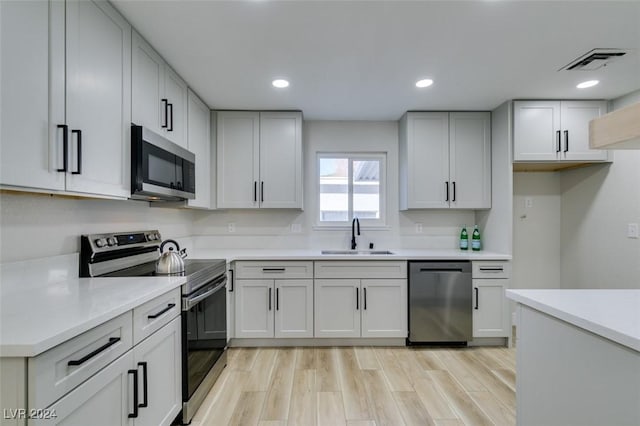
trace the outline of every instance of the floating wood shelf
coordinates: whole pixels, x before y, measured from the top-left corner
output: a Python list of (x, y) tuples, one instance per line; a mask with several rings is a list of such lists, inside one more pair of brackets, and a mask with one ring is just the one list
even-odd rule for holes
[(640, 149), (640, 103), (637, 103), (612, 112), (595, 119), (591, 121), (589, 126), (590, 148), (595, 149)]

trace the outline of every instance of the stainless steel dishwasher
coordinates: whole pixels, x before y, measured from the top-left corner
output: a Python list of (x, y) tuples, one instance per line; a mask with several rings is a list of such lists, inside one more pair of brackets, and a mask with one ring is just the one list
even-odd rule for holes
[(451, 344), (465, 344), (472, 339), (472, 286), (471, 261), (411, 261), (409, 265), (408, 295), (409, 299), (409, 336), (407, 340), (407, 344), (426, 343)]

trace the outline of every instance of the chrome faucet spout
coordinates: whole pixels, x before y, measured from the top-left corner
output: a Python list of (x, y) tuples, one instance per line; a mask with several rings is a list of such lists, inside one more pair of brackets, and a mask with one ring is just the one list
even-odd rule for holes
[(360, 225), (358, 217), (354, 217), (352, 221), (352, 229), (351, 250), (355, 250), (357, 246), (356, 239), (356, 235), (360, 236)]

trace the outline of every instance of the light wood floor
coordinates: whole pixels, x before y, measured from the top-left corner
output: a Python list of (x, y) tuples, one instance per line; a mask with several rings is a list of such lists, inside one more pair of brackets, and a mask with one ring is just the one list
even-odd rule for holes
[(379, 426), (384, 425), (515, 425), (515, 350), (504, 348), (433, 349), (356, 347), (352, 348), (234, 348), (230, 350), (228, 365), (194, 418), (192, 426), (217, 425), (298, 425), (302, 426), (325, 425)]

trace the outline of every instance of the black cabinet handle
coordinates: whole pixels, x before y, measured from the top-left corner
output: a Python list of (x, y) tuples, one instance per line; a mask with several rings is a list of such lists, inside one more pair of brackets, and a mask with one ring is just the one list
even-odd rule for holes
[(454, 182), (456, 181), (452, 182), (453, 188), (453, 193), (452, 202), (455, 202), (456, 200), (456, 182)]
[(368, 309), (367, 308), (367, 288), (365, 287), (363, 288), (364, 294), (364, 310)]
[(557, 131), (556, 132), (556, 151), (557, 153), (561, 151), (561, 131), (559, 130)]
[(262, 271), (265, 272), (285, 272), (286, 270), (286, 268), (282, 267), (280, 268), (262, 268)]
[(118, 337), (111, 337), (107, 343), (88, 354), (78, 360), (71, 360), (68, 362), (68, 366), (76, 366), (80, 365), (99, 354), (118, 342), (121, 339)]
[(171, 132), (174, 130), (173, 109), (173, 105), (172, 103), (168, 103), (168, 105), (170, 112), (169, 116), (170, 118), (170, 124), (167, 129), (167, 131)]
[(148, 379), (147, 362), (140, 362), (139, 361), (138, 366), (142, 366), (143, 370), (143, 402), (138, 405), (138, 407), (142, 407), (143, 408), (148, 406)]
[(82, 158), (82, 131), (78, 129), (75, 129), (70, 132), (77, 134), (77, 170), (73, 172), (72, 173), (72, 174), (77, 175), (81, 174)]
[(270, 287), (268, 290), (268, 308), (270, 312), (272, 309), (272, 304), (271, 300), (272, 294), (272, 290)]
[(360, 288), (356, 287), (356, 310), (359, 310), (359, 289)]
[(474, 288), (475, 292), (475, 299), (476, 297), (475, 305), (474, 309), (477, 310), (479, 309), (479, 292), (478, 287), (476, 287)]
[(64, 124), (60, 125), (56, 125), (58, 129), (62, 128), (63, 130), (63, 167), (56, 170), (59, 172), (67, 172), (68, 164), (68, 125)]
[(254, 192), (253, 190), (254, 198), (254, 202), (257, 202), (257, 181), (254, 181)]
[(128, 418), (138, 418), (138, 409), (139, 405), (138, 394), (138, 369), (131, 369), (133, 370), (128, 370), (128, 374), (133, 374), (133, 413), (128, 413)]
[(154, 319), (159, 317), (170, 310), (177, 305), (174, 304), (176, 303), (169, 303), (166, 308), (163, 309), (155, 314), (151, 315), (148, 315), (148, 319)]
[(231, 269), (229, 271), (231, 275), (230, 280), (230, 287), (229, 292), (233, 292), (234, 290), (234, 271), (235, 270)]
[(276, 288), (276, 310), (279, 310), (279, 288)]
[(568, 152), (569, 148), (569, 138), (568, 134), (569, 134), (568, 130), (566, 130), (564, 131), (565, 139), (565, 147), (564, 151), (565, 153)]
[(264, 183), (265, 182), (261, 181), (261, 202), (264, 202)]
[(163, 128), (167, 128), (168, 126), (168, 99), (162, 99), (161, 101), (164, 105), (164, 123), (160, 126)]
[(449, 201), (449, 182), (447, 182), (449, 181), (445, 182), (446, 193), (446, 197), (445, 201)]

